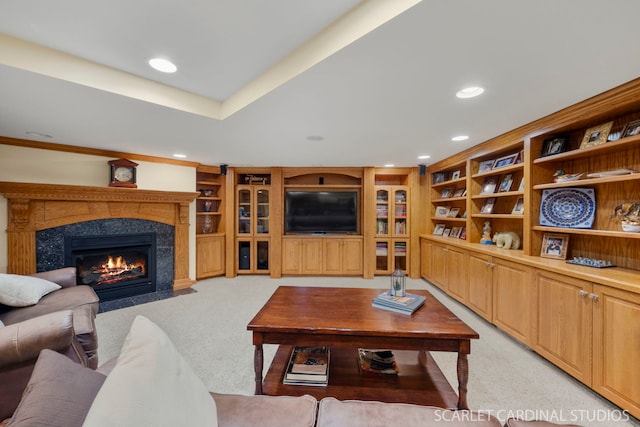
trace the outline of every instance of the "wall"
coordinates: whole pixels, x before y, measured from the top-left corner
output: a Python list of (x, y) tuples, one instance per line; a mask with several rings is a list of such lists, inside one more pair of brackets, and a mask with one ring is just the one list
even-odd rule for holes
[[(109, 167), (107, 163), (112, 157), (72, 153), (0, 144), (0, 181), (94, 186), (107, 187), (109, 182)], [(138, 188), (149, 190), (194, 192), (195, 188), (196, 171), (194, 167), (134, 160), (138, 164), (137, 179)], [(0, 196), (0, 272), (7, 272), (7, 200)], [(190, 209), (189, 264), (189, 277), (195, 280), (195, 207), (193, 202)]]

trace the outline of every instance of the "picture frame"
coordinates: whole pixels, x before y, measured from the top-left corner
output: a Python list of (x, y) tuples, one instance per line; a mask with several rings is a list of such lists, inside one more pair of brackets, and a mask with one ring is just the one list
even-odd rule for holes
[(458, 238), (462, 240), (466, 240), (466, 227), (463, 226), (459, 235)]
[(444, 237), (449, 237), (451, 232), (451, 228), (445, 228), (442, 235)]
[(525, 154), (524, 149), (520, 151), (516, 161), (516, 164), (519, 164), (524, 162), (524, 156)]
[(493, 211), (496, 199), (497, 198), (494, 197), (490, 198), (486, 198), (484, 202), (480, 213), (485, 214), (489, 214), (493, 213)]
[(517, 191), (522, 192), (524, 191), (525, 183), (525, 179), (523, 176), (520, 181), (520, 183)]
[(524, 199), (523, 197), (519, 197), (515, 204), (511, 214), (518, 215), (523, 215), (524, 213)]
[(622, 138), (633, 136), (640, 135), (640, 120), (636, 120), (626, 124), (622, 132), (621, 137)]
[(515, 164), (516, 161), (519, 155), (519, 153), (514, 153), (509, 155), (496, 159), (494, 164), (493, 165), (492, 169), (496, 169), (508, 166)]
[(481, 194), (491, 194), (495, 192), (497, 185), (498, 182), (497, 177), (493, 176), (486, 178), (483, 184)]
[(490, 171), (493, 167), (495, 161), (496, 160), (492, 159), (491, 160), (487, 160), (483, 161), (480, 163), (478, 173), (484, 173)]
[(462, 227), (460, 226), (455, 226), (454, 228), (453, 226), (450, 235), (450, 237), (457, 238), (459, 238), (461, 231)]
[(444, 189), (443, 190), (440, 197), (443, 199), (452, 197), (453, 192), (452, 188), (448, 187)]
[(435, 212), (435, 217), (442, 217), (440, 218), (447, 217), (447, 216), (449, 212), (449, 207), (443, 206), (437, 206)]
[(436, 224), (433, 233), (435, 235), (442, 235), (444, 231), (445, 227), (445, 224)]
[(466, 194), (466, 188), (458, 188), (460, 189), (456, 189), (453, 195), (453, 197), (464, 197)]
[(560, 136), (556, 137), (549, 138), (543, 141), (543, 146), (541, 154), (541, 157), (545, 157), (561, 153), (567, 151), (568, 147), (568, 137)]
[(569, 234), (559, 234), (545, 233), (543, 237), (541, 252), (540, 256), (545, 258), (562, 259), (562, 260), (566, 259), (568, 247), (569, 239)]
[(452, 173), (451, 180), (456, 180), (460, 178), (460, 170), (457, 170)]
[(613, 124), (613, 121), (611, 121), (601, 125), (595, 126), (586, 130), (583, 139), (581, 143), (580, 148), (581, 149), (587, 148), (599, 145), (607, 142), (607, 138)]
[(432, 180), (433, 184), (439, 184), (444, 182), (445, 180), (445, 174), (442, 172), (434, 172), (432, 176)]
[(513, 181), (513, 174), (505, 174), (502, 179), (500, 185), (498, 189), (498, 192), (506, 192), (511, 191), (511, 189)]
[(447, 216), (452, 218), (456, 218), (460, 210), (460, 208), (458, 207), (454, 207), (450, 209), (447, 215)]

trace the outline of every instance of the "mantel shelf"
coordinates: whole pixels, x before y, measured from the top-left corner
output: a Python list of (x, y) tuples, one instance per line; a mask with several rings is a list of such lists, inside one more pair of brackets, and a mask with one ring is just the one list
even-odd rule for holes
[(538, 231), (542, 231), (554, 233), (576, 234), (583, 235), (588, 235), (604, 237), (618, 237), (628, 239), (640, 239), (640, 233), (636, 233), (620, 231), (600, 230), (585, 229), (569, 228), (563, 228), (543, 226), (534, 226), (533, 229)]

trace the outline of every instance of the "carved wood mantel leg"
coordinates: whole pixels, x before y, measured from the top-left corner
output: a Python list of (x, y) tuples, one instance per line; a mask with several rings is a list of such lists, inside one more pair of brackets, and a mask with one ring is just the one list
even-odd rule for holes
[(14, 199), (9, 201), (8, 206), (8, 214), (9, 218), (7, 232), (8, 258), (7, 272), (11, 274), (29, 275), (36, 272), (36, 260), (35, 229), (33, 217), (33, 210), (29, 199)]

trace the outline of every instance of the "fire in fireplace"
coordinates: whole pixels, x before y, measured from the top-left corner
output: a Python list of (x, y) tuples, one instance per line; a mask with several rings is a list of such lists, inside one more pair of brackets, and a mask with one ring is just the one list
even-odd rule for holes
[(156, 238), (155, 233), (103, 236), (73, 236), (65, 238), (65, 265), (76, 267), (77, 284), (92, 286), (102, 301), (142, 294), (155, 291), (155, 266)]

